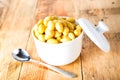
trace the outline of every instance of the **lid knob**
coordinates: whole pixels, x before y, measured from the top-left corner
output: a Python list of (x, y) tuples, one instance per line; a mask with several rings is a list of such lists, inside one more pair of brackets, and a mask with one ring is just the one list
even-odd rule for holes
[(96, 28), (95, 26), (96, 31), (98, 31), (98, 32), (103, 34), (105, 32), (109, 31), (108, 27), (107, 26), (103, 21), (99, 21), (98, 25), (97, 26)]

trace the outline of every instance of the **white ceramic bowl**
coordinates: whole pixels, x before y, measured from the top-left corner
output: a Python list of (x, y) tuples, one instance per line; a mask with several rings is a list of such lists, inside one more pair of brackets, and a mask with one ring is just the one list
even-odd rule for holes
[(58, 66), (65, 65), (71, 63), (76, 60), (79, 56), (81, 51), (82, 44), (83, 30), (81, 34), (82, 35), (80, 35), (76, 38), (74, 40), (62, 43), (56, 44), (50, 44), (39, 41), (34, 35), (33, 32), (34, 27), (35, 29), (35, 25), (32, 30), (32, 35), (36, 46), (37, 52), (40, 58), (45, 62), (52, 65)]

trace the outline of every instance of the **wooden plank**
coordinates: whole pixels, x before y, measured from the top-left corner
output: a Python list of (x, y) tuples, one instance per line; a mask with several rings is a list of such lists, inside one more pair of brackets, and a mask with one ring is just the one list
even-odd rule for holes
[(21, 63), (14, 60), (13, 59), (11, 55), (11, 52), (16, 48), (20, 48), (18, 47), (25, 49), (27, 44), (27, 40), (28, 40), (31, 27), (29, 26), (31, 26), (31, 22), (33, 18), (34, 14), (35, 3), (36, 2), (32, 1), (27, 2), (29, 1), (24, 2), (24, 0), (17, 1), (15, 0), (13, 1), (11, 1), (9, 6), (9, 10), (7, 14), (7, 16), (2, 26), (0, 32), (1, 30), (0, 39), (0, 66), (1, 64), (0, 71), (0, 80), (17, 80), (19, 78), (19, 74), (21, 69), (22, 64)]
[[(12, 49), (14, 44), (12, 46), (11, 43), (13, 43), (13, 40), (16, 41), (13, 39), (14, 38), (9, 35), (12, 34), (13, 36), (13, 32), (8, 34), (10, 26), (13, 26), (11, 24), (13, 23), (9, 21), (13, 19), (14, 18), (10, 17), (14, 15), (15, 14), (10, 14), (11, 16), (8, 16), (7, 14), (7, 20), (6, 18), (0, 30), (1, 35), (0, 36), (1, 36), (0, 39), (0, 45), (1, 45), (0, 49), (1, 47), (0, 52), (0, 66), (1, 64), (0, 71), (0, 80), (5, 80), (6, 78), (9, 65), (11, 57), (10, 53)], [(16, 4), (17, 2), (18, 1), (14, 2), (12, 2), (10, 3)], [(17, 78), (17, 73), (16, 76)], [(11, 47), (8, 47), (9, 46)]]
[[(44, 79), (45, 77), (45, 73), (46, 75), (47, 68), (44, 67), (40, 65), (32, 63), (27, 63), (27, 62), (23, 64), (20, 76), (20, 80), (46, 80)], [(35, 45), (34, 45), (32, 37), (30, 36), (29, 42), (28, 43), (27, 50), (29, 53), (31, 57), (32, 58), (40, 61), (40, 59), (36, 53), (37, 53), (35, 49)]]
[[(83, 46), (82, 55), (81, 53), (82, 59), (82, 66), (83, 76), (83, 80), (119, 80), (120, 78), (120, 73), (119, 75), (120, 67), (120, 63), (119, 65), (120, 59), (120, 53), (119, 55), (120, 51), (120, 44), (119, 46), (120, 42), (120, 33), (110, 33), (108, 34), (107, 35), (107, 36), (110, 42), (111, 48), (110, 52), (108, 53), (106, 53), (102, 51), (93, 44), (88, 38), (89, 37), (85, 37)], [(90, 48), (92, 49), (89, 49)]]
[(8, 8), (9, 4), (9, 0), (1, 0), (0, 3), (0, 28), (5, 18)]
[[(105, 11), (106, 9), (110, 10), (110, 9), (114, 10), (119, 9), (116, 11), (119, 11), (120, 5), (120, 1), (118, 0), (104, 0), (106, 1), (102, 0), (98, 1), (99, 0), (69, 0), (71, 1), (67, 0), (64, 0), (64, 11), (68, 13), (67, 14), (68, 16), (72, 16), (77, 17), (77, 18), (81, 16), (84, 17), (84, 16), (89, 14), (89, 12), (94, 11), (96, 12), (97, 10), (97, 13), (100, 12), (99, 14), (100, 16), (100, 14), (104, 14), (105, 13), (101, 13), (101, 10)], [(88, 16), (95, 15), (95, 13), (90, 15)], [(58, 6), (60, 5), (55, 5)], [(82, 13), (84, 14), (81, 14)]]
[[(66, 13), (64, 9), (65, 5), (64, 1), (65, 2), (66, 1), (60, 0), (53, 0), (49, 1), (45, 0), (39, 0), (37, 6), (38, 4), (35, 18), (35, 22), (36, 22), (41, 18), (43, 18), (49, 15), (53, 15), (64, 16), (66, 15)], [(61, 7), (58, 6), (61, 5)]]
[[(67, 10), (68, 7), (68, 6), (75, 5), (73, 6), (77, 8), (76, 10), (83, 10), (96, 9), (101, 9), (112, 8), (116, 8), (120, 7), (120, 1), (118, 0), (99, 0), (101, 1), (95, 0), (72, 0), (72, 3), (69, 5), (69, 4), (69, 0), (64, 0), (68, 3), (65, 3), (68, 4), (68, 5), (66, 5), (67, 7), (65, 10)], [(70, 9), (69, 8), (69, 10), (70, 10)]]

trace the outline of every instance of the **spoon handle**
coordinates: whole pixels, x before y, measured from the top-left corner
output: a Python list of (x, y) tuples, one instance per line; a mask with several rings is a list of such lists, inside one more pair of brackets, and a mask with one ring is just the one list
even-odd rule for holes
[(73, 78), (77, 77), (77, 75), (71, 72), (61, 69), (51, 65), (41, 62), (31, 59), (29, 60), (32, 62), (34, 62), (42, 65), (48, 68), (61, 74), (68, 77)]

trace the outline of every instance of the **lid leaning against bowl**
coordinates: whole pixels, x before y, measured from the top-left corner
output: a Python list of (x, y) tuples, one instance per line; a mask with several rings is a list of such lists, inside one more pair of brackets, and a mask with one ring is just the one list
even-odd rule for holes
[(104, 35), (102, 34), (105, 32), (109, 30), (107, 26), (101, 21), (99, 23), (97, 27), (96, 27), (90, 22), (86, 19), (82, 18), (81, 18), (77, 20), (77, 23), (81, 26), (83, 30), (92, 41), (102, 50), (106, 52), (109, 52), (110, 48), (109, 42), (108, 41)]

